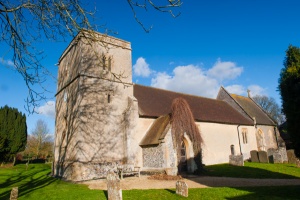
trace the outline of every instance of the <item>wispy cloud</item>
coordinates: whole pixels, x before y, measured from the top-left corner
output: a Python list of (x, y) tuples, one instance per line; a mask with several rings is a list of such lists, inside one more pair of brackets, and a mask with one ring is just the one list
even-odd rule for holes
[(49, 101), (44, 104), (44, 105), (37, 108), (36, 109), (35, 111), (38, 113), (54, 119), (55, 117), (55, 101)]
[(14, 63), (10, 60), (6, 60), (2, 58), (0, 58), (0, 63), (5, 66), (10, 67), (14, 67)]

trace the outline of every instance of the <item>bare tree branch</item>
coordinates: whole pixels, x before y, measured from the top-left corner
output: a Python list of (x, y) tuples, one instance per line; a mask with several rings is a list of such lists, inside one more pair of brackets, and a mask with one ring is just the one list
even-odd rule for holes
[[(9, 0), (0, 0), (0, 43), (6, 43), (8, 47), (7, 52), (1, 56), (3, 61), (5, 55), (10, 57), (14, 65), (14, 69), (22, 76), (26, 85), (28, 92), (25, 109), (30, 113), (34, 112), (35, 108), (39, 106), (40, 101), (46, 100), (46, 96), (45, 92), (49, 92), (44, 86), (45, 81), (49, 78), (49, 74), (51, 74), (41, 62), (45, 57), (44, 52), (36, 48), (38, 43), (43, 43), (45, 39), (52, 41), (64, 41), (69, 37), (74, 37), (82, 30), (93, 30), (99, 27), (104, 29), (106, 26), (100, 26), (92, 25), (91, 21), (96, 13), (85, 8), (90, 7), (79, 0), (17, 0), (13, 1)], [(127, 1), (132, 10), (135, 19), (142, 27), (148, 33), (152, 27), (146, 29), (144, 25), (139, 19), (136, 13), (136, 8), (143, 8), (146, 12), (149, 7), (161, 12), (165, 12), (169, 13), (174, 17), (179, 16), (173, 14), (173, 9), (181, 6), (182, 2), (179, 0), (167, 0), (164, 5), (159, 5), (151, 0), (136, 1), (128, 0)], [(114, 74), (115, 78), (119, 80), (122, 76), (122, 72), (120, 75)]]
[(145, 10), (146, 11), (148, 11), (148, 7), (151, 7), (160, 12), (167, 13), (168, 13), (173, 17), (178, 17), (180, 14), (180, 12), (175, 15), (173, 12), (173, 9), (180, 7), (182, 5), (182, 1), (180, 0), (167, 0), (167, 3), (164, 5), (159, 5), (150, 0), (143, 0), (140, 4), (139, 0), (135, 1), (135, 2), (132, 0), (127, 0), (128, 3), (133, 13), (135, 19), (138, 24), (143, 28), (145, 32), (149, 33), (153, 26), (151, 26), (148, 28), (146, 28), (142, 21), (141, 21), (137, 15), (136, 8), (141, 8)]

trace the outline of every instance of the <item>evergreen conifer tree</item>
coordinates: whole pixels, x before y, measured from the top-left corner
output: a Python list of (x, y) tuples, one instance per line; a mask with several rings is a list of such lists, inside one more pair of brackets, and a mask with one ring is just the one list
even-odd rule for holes
[(279, 82), (279, 90), (281, 95), (283, 111), (286, 116), (287, 124), (287, 131), (290, 135), (292, 140), (295, 151), (297, 157), (300, 158), (300, 99), (300, 48), (293, 46), (289, 46), (288, 50), (286, 51), (286, 55), (284, 63), (284, 67), (281, 71)]
[(15, 154), (25, 149), (27, 138), (27, 133), (26, 116), (20, 112), (15, 108), (11, 108), (7, 106), (5, 106), (0, 108), (0, 160), (2, 161), (6, 161), (15, 156)]

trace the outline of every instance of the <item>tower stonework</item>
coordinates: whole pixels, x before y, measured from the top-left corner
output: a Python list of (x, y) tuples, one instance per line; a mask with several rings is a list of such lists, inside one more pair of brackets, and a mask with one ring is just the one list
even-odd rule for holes
[(131, 52), (131, 47), (130, 43), (116, 38), (90, 31), (81, 31), (73, 40), (59, 59), (58, 84), (56, 98), (56, 118), (55, 141), (55, 158), (53, 166), (53, 175), (61, 177), (68, 180), (78, 181), (104, 177), (110, 169), (116, 169), (118, 165), (126, 164), (131, 156), (129, 150), (129, 140), (135, 127), (138, 116), (137, 102), (133, 96)]

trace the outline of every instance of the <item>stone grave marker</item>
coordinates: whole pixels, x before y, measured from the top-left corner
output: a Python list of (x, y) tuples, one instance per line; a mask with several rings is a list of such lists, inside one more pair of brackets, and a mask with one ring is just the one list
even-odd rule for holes
[(283, 163), (282, 156), (279, 152), (275, 152), (273, 155), (273, 162), (276, 163)]
[(230, 165), (239, 166), (244, 166), (244, 164), (243, 155), (230, 155), (229, 158), (229, 163)]
[(287, 152), (288, 162), (288, 163), (292, 164), (296, 164), (296, 157), (293, 149), (288, 150), (285, 152)]
[(296, 165), (299, 169), (300, 167), (300, 160), (298, 159), (296, 159)]
[(256, 150), (251, 150), (253, 151), (250, 151), (251, 158), (251, 162), (259, 162), (258, 153)]
[(118, 176), (113, 171), (109, 171), (107, 177), (107, 186), (108, 200), (122, 200), (122, 191), (120, 187), (120, 180)]
[(262, 163), (268, 163), (269, 162), (268, 155), (266, 151), (259, 151), (258, 153), (259, 161)]
[(186, 197), (188, 197), (188, 185), (183, 181), (177, 181), (176, 184), (176, 194)]
[(13, 187), (11, 191), (10, 198), (10, 200), (17, 200), (18, 198), (18, 187)]

